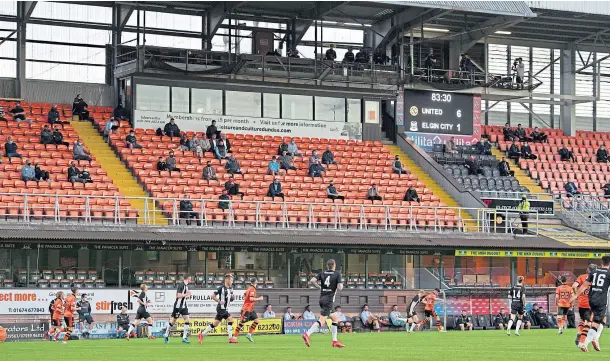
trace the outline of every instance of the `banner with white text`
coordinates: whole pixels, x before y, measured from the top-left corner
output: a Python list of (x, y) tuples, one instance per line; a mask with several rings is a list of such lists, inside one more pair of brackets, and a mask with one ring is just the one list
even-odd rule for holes
[(180, 129), (186, 131), (204, 132), (214, 119), (218, 130), (225, 133), (282, 136), (313, 137), (322, 138), (362, 140), (362, 125), (357, 123), (305, 120), (261, 118), (206, 114), (153, 111), (134, 110), (133, 123), (135, 128), (153, 129), (162, 128), (173, 118)]

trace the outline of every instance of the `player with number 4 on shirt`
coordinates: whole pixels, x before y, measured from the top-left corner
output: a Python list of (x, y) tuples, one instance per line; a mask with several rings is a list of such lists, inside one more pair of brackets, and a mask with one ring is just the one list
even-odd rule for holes
[(610, 263), (610, 256), (603, 256), (601, 260), (602, 266), (590, 272), (586, 280), (579, 288), (571, 300), (573, 303), (587, 288), (589, 291), (589, 302), (591, 313), (591, 325), (589, 330), (583, 329), (578, 347), (584, 352), (588, 352), (588, 344), (591, 343), (596, 351), (600, 351), (599, 338), (603, 328), (603, 321), (606, 315), (608, 298), (607, 296), (610, 285), (610, 277), (609, 273)]
[(321, 316), (302, 337), (308, 347), (310, 347), (310, 337), (313, 333), (318, 332), (321, 327), (326, 324), (326, 320), (330, 316), (332, 320), (331, 330), (332, 336), (332, 347), (342, 348), (344, 345), (338, 342), (337, 336), (338, 332), (338, 317), (334, 310), (333, 306), (337, 290), (342, 290), (343, 288), (341, 273), (336, 270), (336, 263), (332, 258), (326, 262), (327, 269), (310, 280), (311, 284), (321, 289), (319, 304), (321, 308)]

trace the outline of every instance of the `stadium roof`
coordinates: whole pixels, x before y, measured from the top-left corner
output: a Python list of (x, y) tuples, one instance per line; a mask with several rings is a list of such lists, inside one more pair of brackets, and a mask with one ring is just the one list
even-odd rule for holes
[(465, 248), (490, 249), (579, 251), (583, 250), (608, 251), (603, 247), (574, 247), (543, 236), (516, 236), (509, 234), (448, 233), (392, 231), (365, 231), (324, 229), (320, 230), (288, 229), (212, 228), (183, 228), (123, 226), (117, 227), (110, 226), (54, 225), (50, 226), (38, 225), (9, 225), (0, 235), (0, 240), (7, 242), (31, 242), (42, 243), (49, 242), (111, 244), (121, 243), (130, 244), (145, 243), (216, 245), (296, 246), (398, 247), (417, 249), (448, 249)]

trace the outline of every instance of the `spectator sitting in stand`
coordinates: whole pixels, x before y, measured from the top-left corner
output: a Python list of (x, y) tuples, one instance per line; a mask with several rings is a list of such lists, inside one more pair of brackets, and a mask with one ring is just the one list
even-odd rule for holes
[(370, 328), (379, 332), (381, 332), (381, 330), (378, 318), (371, 313), (367, 304), (366, 304), (362, 307), (362, 311), (360, 315), (360, 318), (364, 327)]
[(34, 181), (36, 180), (35, 175), (35, 171), (31, 164), (30, 160), (26, 160), (26, 165), (23, 166), (21, 172), (21, 180), (25, 182), (30, 181)]
[(564, 186), (564, 190), (565, 189), (567, 193), (567, 197), (573, 197), (574, 195), (578, 195), (582, 194), (573, 180), (569, 180)]
[(157, 172), (158, 171), (168, 171), (168, 167), (166, 162), (164, 161), (163, 157), (160, 156), (156, 165)]
[(302, 157), (302, 154), (299, 152), (298, 147), (293, 137), (291, 140), (289, 144), (288, 145), (288, 154), (294, 157), (297, 156)]
[(220, 140), (218, 140), (216, 134), (215, 134), (211, 136), (211, 137), (210, 143), (211, 151), (214, 155), (216, 159), (221, 160), (222, 158), (220, 151)]
[(25, 122), (32, 123), (31, 118), (30, 120), (26, 119), (25, 112), (24, 108), (21, 107), (21, 103), (20, 102), (16, 102), (14, 108), (8, 111), (13, 116), (13, 120), (19, 123), (21, 122)]
[(327, 196), (328, 198), (333, 200), (333, 202), (337, 199), (343, 200), (346, 198), (345, 197), (340, 195), (338, 191), (334, 185), (333, 181), (331, 181), (328, 186), (326, 192), (327, 190)]
[(503, 132), (504, 141), (509, 142), (507, 141), (512, 141), (516, 138), (515, 134), (513, 130), (510, 126), (509, 123), (506, 123), (502, 130)]
[(80, 171), (76, 166), (76, 162), (72, 161), (70, 167), (69, 167), (67, 172), (68, 174), (68, 181), (74, 183), (74, 182), (78, 182), (79, 174), (80, 176)]
[(244, 195), (244, 193), (239, 191), (239, 186), (235, 181), (234, 177), (232, 175), (226, 183), (225, 181), (224, 187), (228, 194), (232, 196), (238, 195), (239, 196), (243, 199)]
[(558, 152), (561, 161), (568, 161), (573, 160), (571, 161), (576, 162), (575, 158), (572, 152), (573, 151), (568, 150), (564, 144), (561, 149)]
[(601, 189), (604, 190), (604, 198), (606, 199), (610, 199), (610, 180), (609, 182), (602, 186)]
[(326, 165), (328, 165), (332, 164), (336, 165), (339, 164), (335, 161), (333, 152), (331, 151), (330, 146), (327, 146), (325, 151), (322, 156), (322, 163)]
[(528, 315), (530, 320), (531, 320), (532, 325), (537, 326), (539, 326), (537, 315), (538, 311), (538, 304), (536, 303), (534, 303), (531, 310), (527, 312), (527, 316)]
[(455, 140), (454, 137), (451, 137), (449, 141), (445, 144), (444, 150), (446, 153), (457, 154), (458, 152), (456, 148)]
[(460, 330), (463, 331), (467, 330), (472, 331), (473, 327), (473, 325), (471, 317), (467, 315), (466, 310), (462, 310), (461, 314), (457, 317), (456, 321), (456, 325), (459, 326)]
[(525, 142), (524, 142), (520, 149), (521, 153), (521, 156), (525, 159), (530, 159), (534, 160), (538, 158), (537, 157), (536, 155), (532, 153), (532, 150), (527, 141)]
[(268, 165), (267, 175), (274, 175), (274, 176), (279, 174), (279, 164), (276, 159), (276, 156), (273, 156), (272, 159)]
[(203, 170), (203, 179), (208, 181), (213, 180), (217, 180), (216, 172), (214, 167), (212, 166), (210, 161), (209, 160)]
[(230, 202), (231, 198), (228, 194), (227, 190), (223, 190), (221, 196), (219, 197), (218, 208), (224, 210), (228, 210), (230, 207)]
[(34, 168), (36, 181), (47, 181), (51, 182), (49, 172), (44, 170), (40, 168), (39, 164), (36, 163)]
[(179, 204), (180, 218), (186, 220), (186, 224), (189, 225), (191, 224), (191, 218), (197, 219), (197, 224), (199, 227), (200, 223), (198, 213), (194, 211), (194, 207), (192, 202), (188, 194), (185, 194), (183, 198)]
[(191, 146), (191, 142), (188, 138), (186, 134), (187, 133), (180, 133), (180, 138), (178, 147), (175, 149), (183, 151), (189, 151)]
[(211, 125), (208, 126), (206, 130), (206, 137), (207, 135), (208, 139), (212, 139), (212, 136), (216, 136), (216, 138), (219, 134), (219, 132), (216, 126), (216, 121), (214, 120), (213, 119)]
[(189, 144), (190, 146), (189, 150), (195, 154), (201, 163), (201, 161), (204, 155), (203, 149), (201, 145), (201, 142), (198, 137), (197, 134), (194, 134), (191, 139)]
[(9, 158), (9, 160), (13, 157), (20, 158), (21, 160), (22, 156), (20, 153), (17, 153), (18, 148), (17, 144), (13, 142), (12, 137), (13, 136), (8, 136), (7, 141), (5, 144), (5, 156)]
[(225, 168), (229, 174), (233, 175), (236, 174), (242, 174), (242, 171), (239, 163), (233, 154), (227, 158), (227, 163), (225, 164)]
[(407, 318), (403, 317), (399, 311), (398, 310), (398, 305), (393, 305), (389, 314), (389, 319), (392, 325), (392, 326), (399, 327), (405, 327), (408, 331), (409, 325), (407, 321)]
[(275, 176), (273, 182), (269, 185), (269, 189), (267, 195), (267, 196), (272, 197), (275, 201), (275, 197), (279, 197), (283, 199), (284, 199), (284, 195), (282, 192), (282, 188), (281, 184), (277, 179)]
[(231, 148), (230, 140), (227, 138), (226, 134), (222, 133), (220, 136), (221, 140), (225, 143), (224, 144), (226, 151), (227, 155), (229, 153), (232, 153)]
[(276, 318), (276, 314), (275, 313), (272, 309), (272, 305), (271, 304), (267, 304), (265, 307), (265, 311), (263, 314), (263, 318), (266, 319), (272, 318)]
[(514, 171), (511, 171), (508, 163), (504, 157), (503, 156), (500, 163), (499, 161), (498, 167), (500, 175), (501, 176), (505, 177), (510, 176), (514, 176)]
[(333, 50), (334, 44), (331, 44), (330, 48), (325, 52), (325, 60), (334, 61), (337, 57), (337, 55), (334, 49)]
[(355, 59), (355, 56), (353, 52), (353, 48), (352, 47), (348, 47), (348, 49), (344, 56), (343, 61), (343, 63), (354, 63)]
[(377, 200), (381, 201), (382, 199), (383, 198), (379, 195), (378, 190), (376, 184), (372, 184), (372, 186), (368, 189), (367, 194), (367, 200), (373, 201)]
[(523, 317), (522, 329), (531, 329), (532, 325), (532, 321), (530, 317), (530, 313), (528, 312), (526, 312)]
[(552, 326), (549, 321), (547, 313), (545, 313), (543, 308), (541, 307), (540, 306), (535, 314), (537, 321), (536, 321), (542, 330), (543, 329), (548, 329), (552, 328)]
[(210, 141), (207, 136), (208, 135), (202, 134), (200, 141), (200, 145), (204, 153), (207, 152), (212, 152), (213, 154)]
[(514, 159), (518, 164), (519, 159), (522, 155), (520, 151), (519, 147), (516, 140), (513, 140), (513, 141), (510, 147), (509, 146), (508, 155), (509, 159)]
[(519, 139), (519, 141), (523, 142), (527, 142), (532, 141), (532, 139), (526, 136), (525, 129), (521, 127), (523, 126), (520, 124), (518, 124), (516, 131), (515, 129), (515, 134)]
[(44, 145), (46, 150), (48, 144), (53, 144), (54, 146), (55, 142), (53, 136), (53, 132), (50, 130), (48, 125), (45, 125), (42, 130), (40, 136), (40, 143)]
[(58, 127), (57, 126), (54, 130), (53, 135), (54, 143), (57, 145), (64, 145), (68, 148), (70, 144), (69, 143), (64, 141), (63, 135), (60, 131)]
[(600, 162), (607, 163), (609, 159), (608, 158), (608, 152), (606, 149), (604, 144), (602, 144), (600, 148), (598, 150), (596, 154), (597, 161)]
[(493, 326), (497, 329), (501, 330), (505, 330), (507, 326), (509, 319), (509, 315), (504, 313), (504, 308), (501, 308), (495, 318), (493, 324)]
[(316, 150), (314, 150), (313, 149), (312, 154), (309, 158), (309, 162), (308, 167), (312, 167), (310, 166), (316, 162), (316, 161), (320, 160), (320, 157), (318, 155)]
[(278, 150), (278, 155), (281, 155), (285, 153), (283, 152), (288, 152), (288, 144), (284, 141), (286, 140), (282, 140), (282, 143), (279, 145)]
[(420, 199), (416, 191), (412, 185), (410, 185), (405, 193), (405, 195), (403, 199), (403, 201), (410, 202), (420, 202)]
[(316, 160), (311, 164), (309, 168), (309, 174), (311, 178), (319, 177), (323, 178), (326, 171), (326, 169), (320, 164), (320, 160)]
[(80, 121), (87, 120), (89, 119), (89, 113), (88, 108), (87, 110), (88, 105), (83, 99), (81, 95), (82, 94), (77, 94), (73, 102), (73, 106), (72, 111), (73, 115), (77, 115), (78, 116)]
[(547, 135), (543, 132), (539, 131), (539, 128), (537, 127), (536, 126), (530, 135), (533, 140), (533, 142), (540, 142), (544, 143), (548, 142), (548, 135)]
[(174, 152), (172, 151), (169, 152), (169, 156), (166, 160), (167, 167), (170, 172), (174, 171), (178, 172), (182, 171), (178, 168), (176, 167), (177, 161), (174, 155)]
[(0, 107), (0, 121), (4, 121), (7, 122), (8, 120), (4, 117), (5, 113), (4, 108), (1, 104)]
[(127, 118), (125, 109), (121, 103), (120, 102), (114, 110), (113, 109), (113, 114), (114, 118), (118, 121), (124, 120), (128, 120)]
[(480, 164), (472, 154), (466, 162), (465, 161), (465, 166), (468, 170), (468, 174), (471, 175), (480, 175), (484, 174), (483, 170), (480, 168)]
[(82, 171), (80, 172), (79, 177), (82, 183), (93, 183), (93, 181), (91, 178), (90, 172), (88, 170), (86, 166), (84, 166)]
[(217, 151), (219, 158), (220, 156), (219, 160), (224, 159), (225, 159), (227, 155), (227, 151), (226, 144), (223, 139), (218, 139), (217, 142)]
[(286, 171), (291, 170), (297, 170), (296, 165), (295, 167), (294, 162), (292, 156), (288, 155), (287, 151), (283, 151), (282, 155), (279, 158), (279, 160), (280, 168), (286, 170)]
[(134, 129), (130, 130), (129, 135), (126, 136), (125, 141), (126, 146), (131, 149), (141, 149), (142, 147), (141, 145), (137, 144), (137, 138), (136, 140)]
[(60, 119), (60, 114), (58, 110), (56, 105), (53, 105), (49, 111), (47, 115), (47, 119), (48, 123), (52, 126), (55, 124), (71, 124), (68, 122), (62, 122)]
[(399, 158), (399, 155), (396, 155), (394, 160), (392, 164), (392, 167), (393, 173), (401, 175), (402, 174), (409, 174), (409, 171), (404, 168)]
[(169, 136), (171, 138), (180, 136), (181, 131), (177, 124), (175, 122), (174, 118), (170, 118), (170, 119), (169, 123), (166, 123), (164, 127), (164, 131), (163, 132), (165, 136)]
[(480, 155), (490, 155), (492, 154), (491, 149), (491, 145), (488, 140), (485, 139), (485, 140), (477, 142), (476, 145), (477, 151), (478, 151)]
[(315, 314), (311, 311), (311, 309), (310, 305), (307, 305), (305, 308), (303, 313), (302, 314), (302, 319), (305, 320), (315, 320), (316, 318)]
[(344, 315), (340, 306), (336, 306), (335, 309), (335, 313), (337, 317), (338, 323), (337, 321), (337, 326), (340, 328), (343, 333), (347, 332), (352, 333), (352, 323), (348, 321), (347, 320), (346, 316)]
[(90, 152), (85, 149), (83, 144), (81, 140), (79, 138), (75, 143), (73, 149), (73, 159), (76, 160), (83, 160), (91, 162), (93, 160), (90, 156)]
[(287, 307), (284, 314), (283, 319), (286, 321), (295, 320), (297, 319), (296, 315), (292, 313), (292, 311), (291, 307)]

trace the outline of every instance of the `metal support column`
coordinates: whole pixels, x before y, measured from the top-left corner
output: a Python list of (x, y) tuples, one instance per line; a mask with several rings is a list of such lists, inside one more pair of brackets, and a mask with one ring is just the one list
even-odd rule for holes
[[(599, 96), (600, 87), (599, 76), (599, 68), (600, 64), (597, 61), (598, 55), (596, 51), (593, 55), (592, 77), (593, 84), (592, 91), (593, 91), (592, 95), (597, 99)], [(597, 131), (597, 102), (595, 99), (592, 103), (592, 123), (593, 131)]]
[[(527, 85), (529, 89), (531, 89), (532, 84), (533, 68), (533, 48), (529, 46), (529, 74), (528, 81)], [(529, 112), (528, 117), (528, 123), (530, 128), (533, 127), (533, 116), (532, 112)], [(530, 94), (529, 99), (531, 100), (532, 98), (531, 93), (532, 95), (531, 91), (529, 92)], [(533, 109), (533, 104), (531, 106)]]
[(21, 98), (25, 97), (26, 79), (26, 29), (27, 25), (26, 18), (26, 2), (17, 2), (17, 17), (16, 52), (16, 68), (15, 91), (15, 95), (17, 98)]
[[(560, 94), (564, 95), (573, 96), (575, 95), (575, 54), (573, 50), (561, 50), (560, 69), (561, 74), (560, 81)], [(575, 136), (576, 132), (576, 124), (575, 105), (570, 99), (566, 99), (560, 108), (561, 128), (566, 136)]]
[[(555, 49), (550, 49), (550, 94), (554, 94), (555, 82)], [(555, 128), (555, 105), (551, 104), (553, 105), (550, 105), (550, 124), (551, 128)]]

